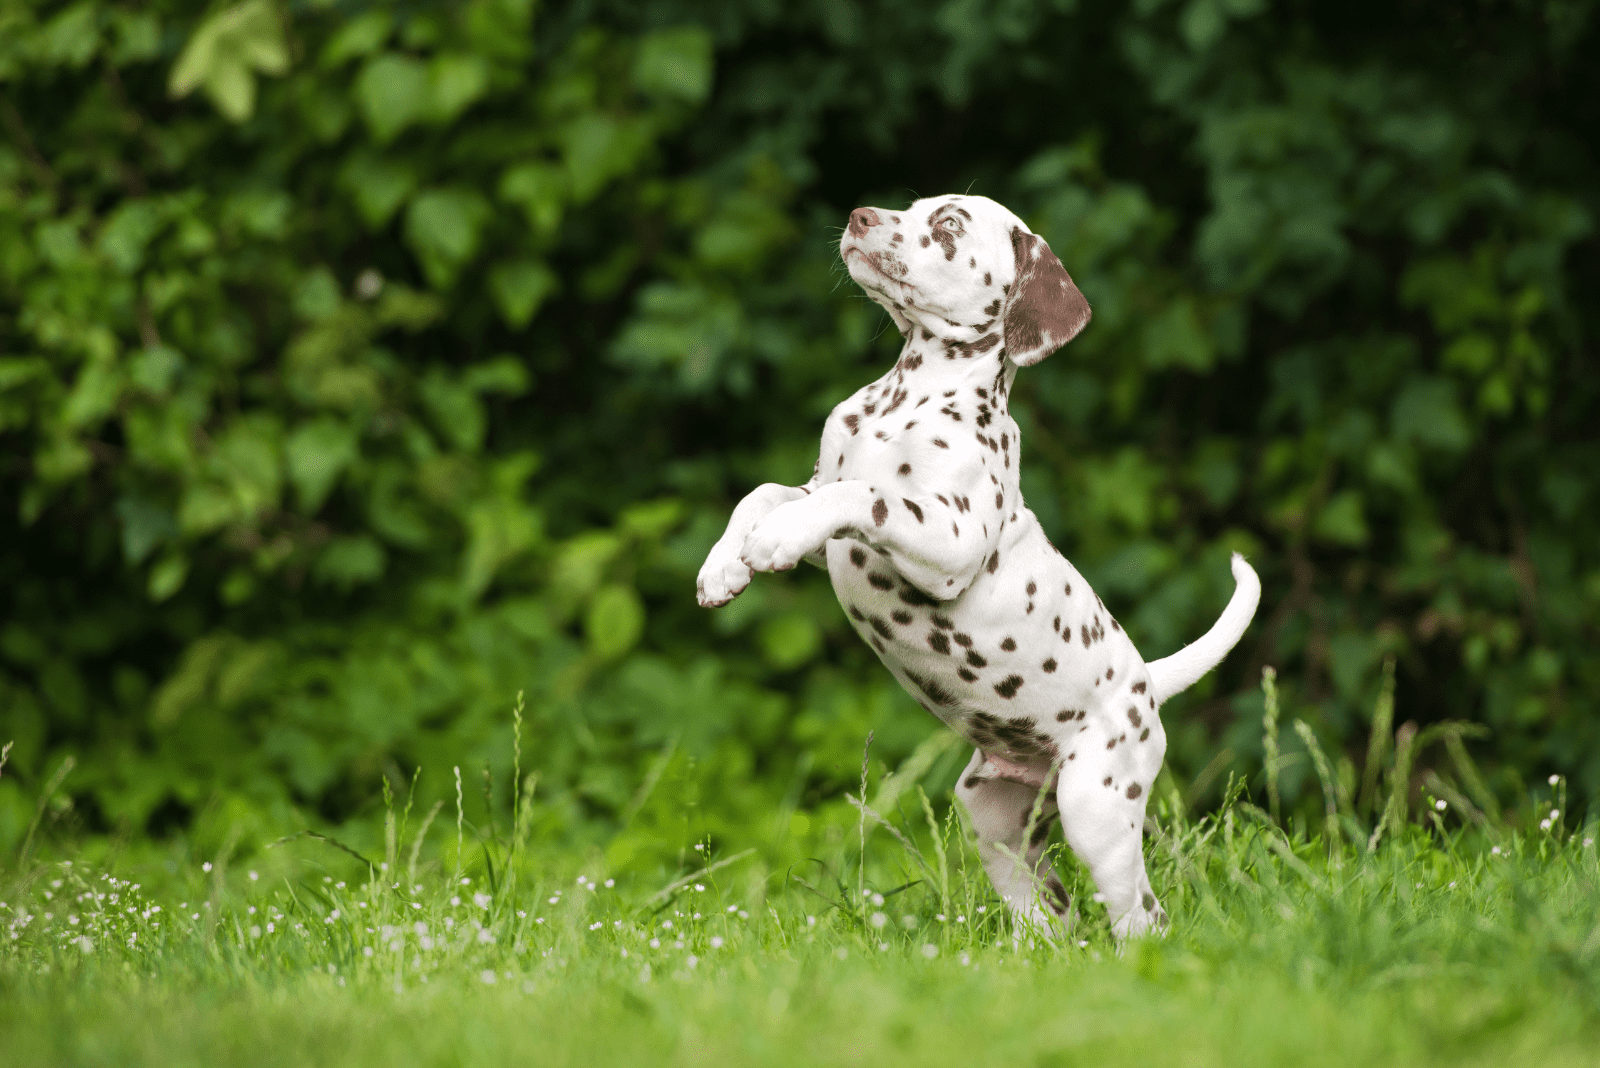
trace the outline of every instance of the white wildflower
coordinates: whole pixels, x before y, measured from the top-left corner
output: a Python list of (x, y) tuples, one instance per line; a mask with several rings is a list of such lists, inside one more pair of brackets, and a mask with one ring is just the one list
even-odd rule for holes
[(869, 919), (870, 925), (876, 929), (880, 929), (885, 925), (887, 918), (883, 912), (874, 912)]

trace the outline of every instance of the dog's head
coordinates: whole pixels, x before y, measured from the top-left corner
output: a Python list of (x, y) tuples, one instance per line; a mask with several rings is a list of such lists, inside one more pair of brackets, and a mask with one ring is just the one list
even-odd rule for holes
[(841, 255), (852, 278), (889, 311), (903, 334), (916, 329), (967, 351), (985, 352), (1000, 342), (1010, 360), (1024, 366), (1036, 363), (1076, 336), (1090, 320), (1090, 307), (1048, 245), (1010, 211), (986, 197), (957, 195), (919, 199), (903, 212), (864, 207), (854, 210), (841, 241)]

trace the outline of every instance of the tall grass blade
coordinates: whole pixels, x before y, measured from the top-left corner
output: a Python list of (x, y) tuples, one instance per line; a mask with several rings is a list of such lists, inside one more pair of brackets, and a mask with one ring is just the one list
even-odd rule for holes
[(1379, 777), (1386, 756), (1393, 723), (1395, 679), (1395, 657), (1391, 654), (1385, 658), (1379, 695), (1375, 703), (1367, 756), (1363, 771), (1362, 788), (1356, 805), (1362, 817), (1371, 816), (1376, 799)]

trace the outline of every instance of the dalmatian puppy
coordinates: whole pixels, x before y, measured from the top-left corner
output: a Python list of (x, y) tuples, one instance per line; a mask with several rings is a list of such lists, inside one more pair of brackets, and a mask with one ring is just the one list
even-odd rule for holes
[(1218, 622), (1200, 640), (1170, 657), (1146, 665), (1119, 624), (1072, 564), (1053, 546), (1019, 492), (1020, 434), (1007, 405), (1017, 368), (1035, 364), (1075, 337), (1090, 322), (1090, 306), (1046, 243), (1004, 206), (980, 196), (944, 196), (919, 200), (903, 211), (858, 207), (841, 239), (841, 254), (852, 278), (890, 314), (906, 342), (894, 367), (833, 410), (824, 427), (813, 477), (804, 486), (761, 485), (741, 501), (697, 577), (700, 605), (724, 606), (748, 585), (754, 571), (784, 571), (805, 559), (824, 567), (853, 626), (913, 698), (977, 748), (956, 789), (973, 820), (985, 870), (1017, 919), (1050, 933), (1068, 916), (1068, 896), (1042, 856), (1049, 824), (1043, 818), (1029, 837), (1030, 814), (1042, 791), (1045, 817), (1060, 817), (1068, 845), (1087, 866), (1119, 939), (1166, 926), (1167, 918), (1149, 884), (1141, 852), (1145, 808), (1166, 747), (1158, 707), (1216, 665), (1241, 636), (1259, 603), (1259, 579), (1239, 554), (1231, 560), (1236, 589)]

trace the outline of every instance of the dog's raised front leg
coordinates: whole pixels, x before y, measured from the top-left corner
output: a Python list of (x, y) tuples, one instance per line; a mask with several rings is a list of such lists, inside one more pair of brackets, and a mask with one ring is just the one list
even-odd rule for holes
[(856, 536), (885, 551), (896, 569), (909, 581), (936, 599), (949, 600), (961, 594), (988, 560), (1000, 527), (963, 515), (964, 526), (952, 516), (953, 504), (925, 494), (911, 497), (877, 489), (860, 480), (844, 480), (817, 487), (806, 496), (778, 506), (753, 527), (739, 556), (754, 571), (786, 571), (834, 537)]
[(729, 521), (724, 534), (712, 548), (697, 577), (697, 593), (699, 604), (704, 607), (717, 607), (728, 603), (748, 585), (752, 577), (752, 569), (740, 559), (740, 553), (752, 529), (772, 511), (785, 504), (806, 496), (807, 489), (768, 483), (758, 487), (747, 495), (736, 507)]

